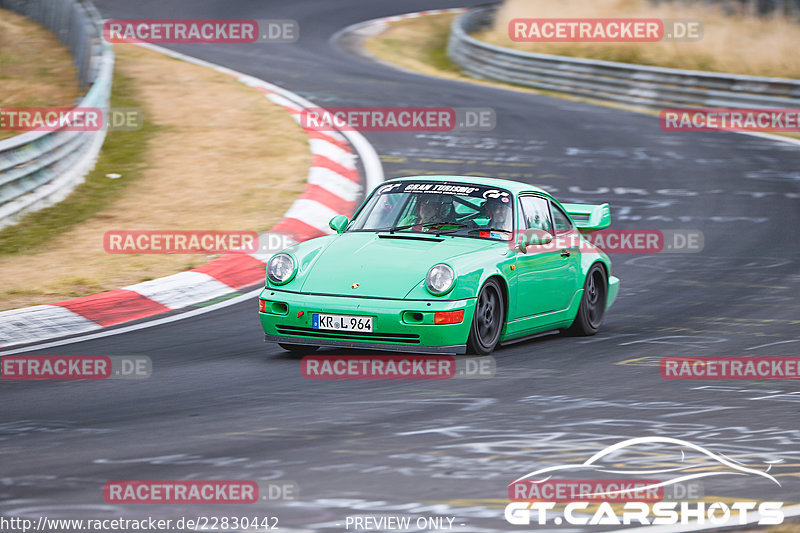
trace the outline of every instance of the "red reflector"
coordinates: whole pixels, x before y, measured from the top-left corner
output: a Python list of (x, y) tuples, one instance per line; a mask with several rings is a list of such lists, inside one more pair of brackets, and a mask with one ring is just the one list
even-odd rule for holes
[(484, 238), (488, 238), (490, 237), (490, 233), (488, 232), (479, 232), (479, 237)]
[(266, 301), (261, 299), (259, 299), (259, 312), (263, 313), (266, 312), (265, 309)]
[(464, 310), (459, 310), (455, 311), (435, 312), (434, 315), (434, 323), (438, 325), (445, 324), (453, 324), (462, 323), (464, 315)]

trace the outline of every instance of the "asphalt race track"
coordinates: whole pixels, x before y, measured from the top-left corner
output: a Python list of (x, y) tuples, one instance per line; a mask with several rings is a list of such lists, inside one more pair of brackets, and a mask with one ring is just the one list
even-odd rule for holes
[[(622, 290), (596, 338), (549, 336), (496, 350), (497, 374), (494, 379), (409, 380), (304, 380), (298, 359), (263, 341), (254, 299), (201, 315), (137, 331), (25, 353), (73, 355), (148, 355), (154, 363), (152, 378), (132, 381), (14, 382), (4, 383), (0, 427), (3, 469), (0, 481), (0, 511), (3, 515), (71, 517), (241, 515), (278, 516), (282, 531), (343, 531), (346, 515), (403, 512), (454, 516), (459, 531), (487, 532), (517, 530), (502, 518), (509, 481), (548, 464), (583, 460), (610, 444), (636, 436), (677, 437), (757, 465), (780, 460), (771, 470), (782, 486), (764, 481), (708, 481), (705, 495), (800, 503), (800, 389), (796, 381), (748, 382), (663, 381), (657, 362), (663, 356), (798, 356), (800, 308), (800, 146), (770, 139), (731, 133), (664, 133), (654, 116), (558, 99), (421, 76), (375, 64), (332, 42), (333, 34), (359, 21), (413, 11), (469, 5), (461, 2), (364, 0), (185, 0), (155, 1), (101, 0), (97, 5), (106, 18), (287, 18), (299, 21), (302, 39), (291, 45), (176, 45), (169, 48), (250, 74), (292, 90), (320, 105), (493, 107), (498, 118), (495, 131), (471, 133), (364, 132), (381, 156), (386, 177), (416, 173), (476, 173), (540, 184), (564, 201), (611, 204), (614, 229), (701, 229), (706, 243), (702, 253), (611, 255)], [(105, 503), (101, 488), (106, 481), (126, 479), (217, 479), (292, 480), (300, 486), (299, 500), (249, 506), (246, 512), (223, 506), (116, 506)]]

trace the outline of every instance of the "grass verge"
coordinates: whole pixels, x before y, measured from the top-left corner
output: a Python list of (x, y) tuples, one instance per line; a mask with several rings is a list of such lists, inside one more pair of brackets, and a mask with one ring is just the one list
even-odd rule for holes
[[(378, 60), (409, 70), (429, 75), (504, 89), (509, 89), (536, 94), (543, 94), (576, 101), (590, 101), (590, 100), (552, 91), (541, 90), (517, 84), (474, 78), (463, 73), (458, 65), (447, 57), (447, 44), (452, 22), (457, 14), (437, 14), (391, 22), (383, 32), (364, 41), (364, 49)], [(600, 105), (619, 108), (627, 107), (601, 102), (592, 102)]]
[[(658, 112), (625, 105), (578, 97), (558, 92), (542, 90), (516, 84), (490, 80), (477, 79), (462, 73), (461, 68), (447, 57), (446, 48), (452, 22), (456, 15), (452, 14), (440, 14), (400, 20), (390, 23), (384, 31), (365, 40), (363, 45), (365, 50), (379, 60), (409, 70), (432, 76), (478, 84), (504, 89), (552, 96), (568, 100), (584, 102), (602, 106), (633, 111), (656, 116)], [(800, 133), (774, 133), (778, 135), (800, 139)]]
[[(778, 15), (758, 17), (749, 15), (745, 3), (736, 3), (666, 2), (654, 3), (648, 0), (564, 0), (557, 2), (542, 0), (506, 0), (499, 10), (492, 28), (479, 33), (475, 37), (496, 45), (532, 52), (675, 68), (772, 77), (800, 78), (800, 55), (797, 50), (800, 39), (800, 24), (786, 17)], [(508, 23), (515, 18), (629, 18), (694, 19), (702, 22), (703, 34), (701, 40), (690, 42), (619, 43), (553, 42), (526, 43), (511, 41), (508, 32)]]
[[(19, 224), (0, 231), (0, 310), (54, 302), (125, 286), (196, 267), (215, 257), (207, 255), (169, 254), (111, 255), (103, 250), (103, 235), (110, 230), (201, 230), (264, 231), (276, 223), (303, 188), (311, 161), (307, 136), (286, 111), (265, 98), (263, 94), (213, 70), (174, 59), (134, 45), (117, 45), (112, 106), (141, 109), (145, 127), (135, 131), (110, 131), (96, 166), (84, 182), (63, 202), (25, 217)], [(122, 175), (118, 180), (105, 177), (111, 173)]]
[[(0, 107), (27, 107), (70, 106), (74, 104), (81, 94), (77, 81), (76, 74), (69, 51), (56, 37), (41, 25), (13, 12), (0, 9), (0, 88)], [(0, 130), (0, 140), (16, 135), (20, 132)]]
[[(0, 257), (36, 252), (57, 236), (90, 219), (124, 193), (124, 189), (140, 177), (145, 164), (144, 158), (148, 140), (154, 136), (159, 128), (146, 120), (141, 130), (116, 130), (108, 132), (100, 155), (94, 168), (86, 177), (86, 181), (80, 185), (63, 201), (47, 208), (28, 214), (19, 224), (0, 229)], [(119, 107), (143, 109), (144, 105), (132, 79), (116, 71), (114, 76), (111, 107)], [(105, 174), (121, 173), (126, 179), (108, 179)]]

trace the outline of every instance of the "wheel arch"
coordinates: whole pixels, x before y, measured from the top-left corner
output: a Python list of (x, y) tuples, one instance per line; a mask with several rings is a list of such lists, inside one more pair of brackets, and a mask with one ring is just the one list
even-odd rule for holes
[[(488, 355), (498, 344), (503, 336), (507, 322), (508, 312), (508, 284), (500, 272), (490, 272), (480, 282), (476, 295), (477, 297), (468, 335), (467, 340), (468, 353), (480, 355)], [(482, 338), (481, 328), (475, 324), (479, 316), (480, 295), (487, 287), (488, 283), (492, 283), (493, 289), (499, 293), (498, 296), (504, 300), (502, 308), (503, 312), (502, 320), (495, 322), (498, 317), (492, 317), (491, 320), (497, 328), (496, 335), (493, 332), (491, 340)]]
[(494, 279), (498, 281), (503, 292), (502, 296), (504, 301), (504, 318), (503, 322), (504, 324), (508, 321), (510, 300), (509, 295), (509, 288), (508, 284), (506, 280), (503, 276), (498, 273), (493, 273), (486, 278), (481, 285), (481, 289), (489, 280)]
[[(606, 277), (606, 290), (608, 292), (610, 271), (609, 266), (603, 259), (604, 258), (598, 256), (587, 262), (582, 270), (582, 274), (580, 280), (579, 290), (582, 294), (585, 285), (590, 272), (595, 265), (600, 265), (604, 272)], [(577, 316), (580, 310), (580, 298), (578, 301), (578, 306), (576, 307), (573, 319)]]
[(606, 277), (606, 288), (608, 288), (610, 274), (610, 270), (607, 264), (602, 260), (598, 258), (593, 262), (589, 266), (589, 267), (586, 271), (586, 275), (587, 277), (592, 268), (596, 265), (600, 265), (604, 272)]
[(581, 278), (580, 287), (582, 288), (588, 275), (590, 270), (596, 265), (599, 264), (603, 269), (606, 276), (607, 284), (611, 274), (611, 261), (605, 254), (599, 253), (585, 253), (581, 255), (580, 270)]

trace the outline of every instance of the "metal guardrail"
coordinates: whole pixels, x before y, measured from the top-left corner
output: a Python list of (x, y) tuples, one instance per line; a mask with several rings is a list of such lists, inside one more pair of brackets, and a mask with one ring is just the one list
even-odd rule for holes
[[(24, 214), (60, 201), (80, 183), (93, 166), (105, 138), (106, 128), (95, 131), (31, 131), (0, 141), (0, 228), (13, 224)], [(83, 89), (88, 89), (85, 95), (76, 103), (76, 107), (102, 109), (104, 116), (108, 110), (113, 73), (114, 56), (111, 47), (102, 38), (101, 17), (89, 0), (0, 0), (0, 8), (8, 9), (37, 21), (51, 31), (70, 49), (78, 74), (78, 81)]]
[(469, 34), (489, 27), (493, 22), (496, 5), (473, 9), (457, 17), (452, 23), (448, 46), (448, 56), (468, 74), (477, 78), (492, 79), (539, 89), (560, 92), (580, 97), (654, 109), (696, 107), (752, 108), (800, 108), (800, 80), (760, 77), (665, 68), (525, 52), (497, 46), (473, 38)]

